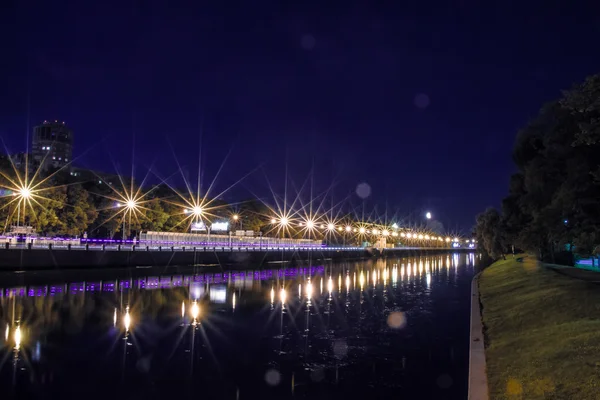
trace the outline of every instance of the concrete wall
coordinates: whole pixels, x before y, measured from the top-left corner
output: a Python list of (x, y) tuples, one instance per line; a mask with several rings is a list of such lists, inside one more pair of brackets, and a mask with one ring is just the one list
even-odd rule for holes
[(268, 262), (284, 261), (288, 262), (329, 259), (338, 260), (354, 260), (382, 256), (412, 256), (420, 254), (429, 254), (455, 252), (462, 250), (419, 250), (387, 249), (382, 251), (374, 250), (322, 250), (274, 251), (223, 251), (173, 251), (166, 249), (159, 251), (128, 251), (72, 250), (60, 249), (44, 250), (36, 249), (32, 250), (24, 249), (0, 249), (0, 270), (32, 270), (55, 269), (113, 267), (117, 268), (143, 266), (184, 266), (204, 264), (234, 265), (258, 267)]

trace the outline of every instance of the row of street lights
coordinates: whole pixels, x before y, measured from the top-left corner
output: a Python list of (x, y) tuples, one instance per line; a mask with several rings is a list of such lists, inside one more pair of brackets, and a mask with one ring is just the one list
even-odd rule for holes
[[(413, 240), (460, 243), (461, 239), (457, 237), (445, 237), (415, 232), (399, 231), (400, 227), (395, 223), (388, 227), (368, 227), (366, 223), (358, 223), (358, 227), (349, 224), (345, 225), (337, 225), (333, 222), (321, 223), (311, 219), (307, 219), (297, 223), (297, 227), (308, 230), (308, 232), (319, 229), (331, 234), (335, 233), (348, 234), (371, 235), (387, 237), (400, 237)], [(290, 228), (294, 226), (290, 218), (283, 216), (278, 218), (272, 218), (270, 222), (282, 229)], [(426, 212), (426, 218), (430, 220), (432, 216), (430, 212)], [(474, 243), (474, 240), (466, 240), (466, 243)]]
[[(401, 228), (395, 223), (388, 228), (384, 227), (377, 228), (377, 227), (368, 228), (365, 223), (359, 223), (360, 227), (354, 227), (350, 225), (340, 226), (332, 222), (322, 223), (318, 223), (316, 220), (308, 218), (296, 224), (300, 228), (306, 229), (309, 233), (318, 229), (324, 230), (329, 233), (339, 232), (343, 234), (347, 234), (356, 233), (360, 235), (371, 235), (387, 237), (389, 236), (407, 238), (407, 239), (444, 242), (448, 243), (452, 242), (456, 243), (462, 241), (458, 238), (445, 237), (413, 232), (397, 231)], [(293, 226), (292, 219), (286, 216), (274, 217), (269, 221), (273, 224), (281, 228), (289, 228)], [(192, 208), (184, 209), (184, 214), (193, 216), (198, 222), (204, 215), (204, 211), (202, 207), (198, 205)], [(132, 213), (137, 209), (138, 205), (135, 199), (129, 199), (123, 203), (117, 203), (117, 207), (127, 207), (126, 213)], [(241, 222), (239, 214), (233, 214), (232, 219), (237, 222)], [(428, 220), (432, 218), (431, 212), (426, 212), (425, 216)], [(123, 237), (125, 240), (125, 218), (123, 218)], [(474, 243), (474, 239), (470, 242)]]

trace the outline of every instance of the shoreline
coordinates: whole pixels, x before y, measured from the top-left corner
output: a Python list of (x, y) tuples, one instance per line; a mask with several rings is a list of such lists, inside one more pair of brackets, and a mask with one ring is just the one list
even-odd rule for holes
[(468, 400), (489, 400), (489, 391), (488, 386), (485, 347), (482, 316), (482, 312), (479, 294), (479, 281), (481, 272), (473, 277), (471, 288), (471, 309), (470, 332), (469, 363)]

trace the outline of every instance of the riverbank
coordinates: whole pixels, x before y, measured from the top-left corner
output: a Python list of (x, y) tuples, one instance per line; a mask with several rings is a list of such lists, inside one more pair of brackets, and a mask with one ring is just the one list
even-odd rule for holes
[(600, 289), (593, 278), (580, 279), (570, 275), (573, 271), (562, 268), (546, 268), (535, 260), (527, 257), (521, 262), (511, 259), (497, 262), (484, 270), (479, 279), (479, 287), (486, 341), (486, 354), (490, 399), (600, 399)]

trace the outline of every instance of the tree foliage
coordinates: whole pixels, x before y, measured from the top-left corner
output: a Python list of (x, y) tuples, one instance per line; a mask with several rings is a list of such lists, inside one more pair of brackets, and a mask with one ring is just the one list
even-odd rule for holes
[[(543, 107), (537, 116), (518, 133), (513, 152), (513, 159), (519, 171), (511, 178), (508, 196), (502, 202), (501, 224), (497, 226), (508, 243), (524, 250), (534, 251), (542, 258), (553, 260), (556, 252), (561, 251), (573, 244), (581, 255), (595, 254), (599, 250), (600, 238), (600, 160), (598, 156), (600, 148), (600, 75), (595, 75), (564, 93), (562, 98)], [(494, 243), (495, 232), (487, 230), (488, 225), (480, 227), (480, 223), (486, 222), (478, 217), (476, 229), (485, 243)]]
[(504, 235), (505, 231), (503, 228), (502, 216), (495, 208), (488, 208), (486, 211), (478, 215), (476, 219), (476, 226), (475, 231), (480, 248), (490, 256), (495, 259), (502, 257), (506, 254), (506, 243)]
[(71, 185), (66, 190), (64, 204), (60, 209), (61, 211), (59, 214), (60, 224), (56, 232), (62, 235), (73, 236), (80, 235), (87, 230), (89, 225), (98, 217), (98, 212), (94, 206), (92, 196), (80, 185)]

